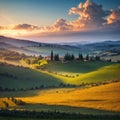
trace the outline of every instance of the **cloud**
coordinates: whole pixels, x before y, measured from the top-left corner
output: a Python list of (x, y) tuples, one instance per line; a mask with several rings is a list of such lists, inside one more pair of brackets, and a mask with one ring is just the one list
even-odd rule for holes
[(117, 23), (115, 22), (120, 22), (120, 5), (117, 10), (111, 10), (111, 14), (109, 15), (107, 19), (108, 23), (108, 24)]
[[(73, 21), (66, 21), (65, 19), (61, 18), (56, 20), (52, 25), (48, 26), (44, 26), (40, 27), (40, 26), (33, 25), (26, 23), (22, 24), (14, 25), (11, 27), (8, 26), (8, 29), (15, 30), (24, 30), (29, 32), (32, 31), (34, 33), (47, 33), (45, 32), (51, 33), (56, 32), (73, 31), (86, 31), (99, 30), (104, 28), (105, 29), (114, 26), (114, 28), (118, 26), (119, 26), (120, 18), (120, 8), (119, 6), (118, 10), (111, 10), (113, 11), (108, 10), (104, 10), (102, 6), (103, 5), (97, 5), (96, 3), (92, 2), (89, 0), (88, 0), (84, 3), (80, 3), (77, 7), (72, 7), (69, 11), (70, 16), (72, 14), (79, 15), (77, 19)], [(0, 27), (0, 30), (5, 29), (4, 27)]]
[(108, 16), (107, 20), (107, 24), (105, 26), (107, 29), (112, 30), (117, 30), (115, 31), (119, 30), (120, 32), (120, 5), (117, 10), (111, 10), (111, 14)]
[(109, 16), (107, 16), (106, 20), (107, 18), (107, 23), (105, 24), (104, 25), (102, 29), (104, 30), (102, 31), (106, 31), (111, 32), (111, 30), (113, 34), (114, 34), (118, 33), (116, 34), (120, 33), (120, 5), (117, 10), (111, 10), (111, 12)]
[(78, 14), (79, 16), (77, 20), (71, 22), (71, 23), (74, 27), (74, 28), (79, 30), (83, 28), (84, 29), (92, 29), (97, 28), (97, 29), (103, 25), (103, 24), (107, 22), (108, 21), (104, 18), (110, 14), (110, 12), (108, 11), (103, 9), (102, 6), (103, 5), (97, 5), (96, 3), (92, 2), (89, 0), (88, 0), (84, 3), (80, 3), (77, 7), (73, 7), (69, 10), (69, 14)]
[(8, 29), (8, 26), (0, 26), (0, 30), (4, 30)]
[(0, 26), (0, 35), (8, 36), (15, 37), (19, 37), (27, 35), (31, 35), (30, 34), (32, 35), (37, 33), (41, 33), (41, 30), (43, 30), (39, 27), (34, 25), (28, 24), (16, 24), (18, 25), (10, 24), (12, 25), (4, 26)]
[(20, 29), (25, 30), (35, 30), (39, 29), (39, 27), (34, 25), (28, 24), (20, 24), (16, 25), (12, 28), (16, 30), (22, 30)]
[(71, 30), (72, 28), (72, 24), (71, 26), (68, 22), (67, 24), (67, 21), (61, 18), (62, 19), (58, 19), (54, 24), (53, 27), (54, 31), (60, 31)]
[(61, 18), (57, 20), (56, 20), (53, 25), (49, 26), (44, 26), (42, 27), (29, 24), (26, 23), (22, 24), (14, 25), (10, 25), (6, 27), (4, 26), (0, 26), (0, 30), (4, 30), (7, 29), (21, 31), (22, 30), (26, 31), (30, 32), (28, 31), (37, 32), (42, 32), (40, 33), (47, 32), (56, 32), (70, 30), (72, 29), (72, 26), (67, 23), (67, 21)]
[[(119, 38), (120, 34), (119, 36), (120, 28), (120, 8), (119, 6), (117, 10), (104, 10), (102, 5), (97, 5), (96, 3), (92, 2), (89, 0), (88, 0), (84, 3), (80, 3), (77, 7), (73, 7), (69, 10), (69, 14), (72, 15), (72, 14), (77, 15), (78, 15), (78, 18), (77, 19), (72, 21), (68, 21), (62, 18), (56, 20), (52, 25), (46, 26), (38, 26), (26, 23), (22, 24), (12, 25), (4, 26), (0, 26), (0, 34), (3, 35), (9, 35), (13, 37), (29, 37), (39, 39), (40, 39), (41, 36), (44, 40), (45, 36), (49, 41), (50, 38), (56, 40), (56, 38), (62, 39), (69, 37), (71, 40), (73, 36), (74, 41), (76, 39), (89, 39), (88, 35), (89, 36), (93, 38), (95, 35), (98, 40), (97, 35), (100, 39), (102, 37), (106, 39), (112, 38), (113, 34), (114, 34), (114, 39), (117, 32), (117, 35), (119, 35), (117, 38)], [(83, 36), (88, 36), (84, 38)]]
[(6, 28), (4, 26), (0, 26), (0, 30), (4, 30)]

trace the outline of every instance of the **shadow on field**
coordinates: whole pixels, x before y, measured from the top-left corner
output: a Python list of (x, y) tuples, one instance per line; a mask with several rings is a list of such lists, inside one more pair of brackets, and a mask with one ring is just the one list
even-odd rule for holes
[(49, 111), (53, 112), (72, 113), (89, 114), (87, 115), (120, 115), (120, 112), (116, 112), (112, 111), (102, 110), (90, 108), (84, 107), (75, 107), (60, 105), (55, 105), (41, 104), (27, 104), (23, 106), (20, 106), (20, 108), (18, 107), (16, 107), (16, 109), (20, 109), (29, 110), (27, 111), (31, 110), (29, 111), (33, 110), (41, 112), (42, 111), (47, 112)]

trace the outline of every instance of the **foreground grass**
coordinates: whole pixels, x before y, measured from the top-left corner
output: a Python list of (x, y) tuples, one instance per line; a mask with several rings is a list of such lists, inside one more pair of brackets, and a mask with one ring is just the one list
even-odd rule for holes
[(84, 107), (98, 109), (114, 111), (119, 111), (120, 113), (120, 97), (119, 93), (120, 89), (120, 82), (116, 82), (118, 83), (113, 83), (105, 85), (103, 85), (95, 87), (83, 89), (77, 89), (65, 91), (64, 89), (45, 90), (38, 92), (36, 96), (32, 97), (23, 97), (19, 98), (28, 103), (32, 103), (36, 104), (41, 103), (45, 104), (58, 105), (76, 106), (77, 107)]
[[(48, 119), (34, 118), (25, 118), (21, 117), (23, 118), (17, 117), (0, 117), (1, 120), (71, 120), (71, 119), (64, 118), (66, 119), (62, 118), (64, 119), (58, 119), (60, 118), (56, 119), (57, 118), (54, 119), (49, 118), (51, 119), (48, 118)], [(80, 118), (74, 120), (113, 120), (114, 119), (115, 120), (119, 120), (119, 118), (115, 118), (114, 116), (114, 118), (110, 118), (110, 117), (107, 119), (106, 118), (106, 117), (102, 118), (84, 118), (80, 119)]]
[(80, 114), (71, 113), (67, 114), (69, 113), (52, 112), (48, 111), (50, 112), (44, 112), (28, 111), (22, 111), (10, 110), (12, 111), (8, 110), (1, 110), (0, 113), (1, 118), (0, 116), (0, 118), (4, 119), (5, 117), (5, 120), (8, 119), (6, 120), (17, 119), (19, 120), (24, 119), (22, 120), (26, 119), (35, 120), (39, 119), (42, 120), (111, 120), (115, 119), (113, 120), (118, 120), (120, 119), (120, 115), (91, 115), (85, 114), (85, 115), (78, 113)]
[(0, 117), (1, 120), (52, 120), (50, 119), (46, 119), (34, 118), (25, 118), (21, 117), (23, 118), (19, 117)]

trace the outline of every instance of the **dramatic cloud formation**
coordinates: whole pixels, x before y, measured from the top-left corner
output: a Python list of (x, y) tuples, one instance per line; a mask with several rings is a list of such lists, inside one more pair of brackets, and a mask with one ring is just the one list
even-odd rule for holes
[(79, 16), (80, 17), (76, 20), (72, 22), (72, 24), (74, 27), (75, 28), (79, 30), (82, 28), (87, 29), (92, 29), (97, 28), (97, 29), (102, 26), (104, 26), (102, 25), (108, 21), (104, 18), (108, 15), (109, 15), (110, 12), (105, 10), (103, 10), (102, 5), (98, 5), (93, 2), (90, 2), (90, 0), (88, 0), (84, 3), (80, 3), (76, 8), (74, 7), (70, 9), (69, 14), (78, 14)]
[(120, 22), (120, 5), (117, 10), (111, 10), (111, 14), (110, 15), (107, 19), (108, 20), (108, 24), (117, 23), (115, 22)]
[(120, 5), (117, 10), (111, 10), (111, 14), (108, 16), (107, 20), (107, 24), (105, 25), (105, 29), (112, 30), (113, 32), (113, 30), (117, 31), (120, 30)]
[(55, 21), (52, 25), (46, 26), (40, 26), (32, 25), (27, 23), (15, 25), (4, 26), (0, 26), (0, 34), (3, 35), (10, 35), (14, 37), (28, 36), (40, 37), (41, 36), (52, 36), (52, 37), (57, 35), (58, 36), (62, 36), (62, 34), (70, 36), (76, 36), (77, 34), (77, 38), (80, 34), (80, 36), (84, 35), (85, 36), (83, 33), (88, 34), (87, 31), (92, 31), (92, 36), (94, 32), (100, 33), (97, 35), (104, 34), (102, 33), (103, 31), (106, 35), (107, 36), (109, 32), (112, 33), (111, 31), (113, 31), (113, 33), (115, 33), (114, 31), (120, 31), (120, 5), (117, 10), (104, 10), (102, 5), (97, 5), (96, 3), (92, 2), (89, 0), (88, 0), (84, 3), (80, 3), (77, 7), (72, 7), (69, 11), (69, 13), (70, 15), (75, 14), (73, 15), (78, 15), (78, 17), (76, 20), (70, 21), (66, 21), (65, 19), (61, 18)]

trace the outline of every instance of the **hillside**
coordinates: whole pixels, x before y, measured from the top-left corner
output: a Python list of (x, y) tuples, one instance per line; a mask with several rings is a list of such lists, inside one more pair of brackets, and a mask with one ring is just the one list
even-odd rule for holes
[(28, 103), (36, 104), (40, 103), (56, 105), (65, 105), (69, 106), (84, 107), (97, 109), (101, 110), (99, 109), (114, 111), (119, 111), (120, 113), (120, 97), (119, 93), (120, 89), (120, 82), (116, 83), (113, 83), (105, 85), (103, 85), (95, 87), (83, 89), (58, 89), (48, 90), (38, 91), (36, 96), (28, 97), (23, 97), (19, 98)]
[(41, 71), (32, 70), (34, 69), (27, 68), (16, 66), (4, 64), (0, 64), (0, 87), (4, 88), (5, 90), (5, 88), (18, 89), (32, 89), (37, 87), (40, 88), (42, 86), (46, 87), (47, 86), (58, 86), (61, 82), (62, 81), (58, 79), (53, 77), (40, 72)]
[(68, 73), (81, 73), (79, 74), (84, 73), (86, 73), (91, 72), (97, 70), (102, 67), (114, 64), (116, 64), (116, 63), (104, 61), (84, 61), (86, 62), (82, 61), (70, 61), (64, 62), (54, 61), (50, 61), (49, 64), (48, 63), (45, 67), (46, 70), (53, 72), (61, 73), (61, 74), (65, 72)]
[[(33, 55), (40, 55), (40, 54), (44, 56), (50, 55), (50, 51), (53, 50), (56, 52), (54, 53), (60, 53), (58, 54), (63, 55), (63, 53), (65, 53), (69, 52), (76, 53), (77, 51), (77, 56), (79, 52), (79, 48), (74, 46), (65, 45), (61, 45), (53, 43), (54, 44), (44, 43), (38, 42), (26, 40), (11, 38), (3, 36), (0, 36), (0, 48), (3, 48), (13, 50), (18, 52), (22, 52), (26, 54)], [(72, 46), (72, 50), (71, 48)]]
[[(69, 73), (69, 71), (64, 75), (63, 73), (59, 74), (60, 73), (46, 71), (31, 69), (32, 68), (27, 68), (16, 66), (4, 64), (0, 64), (0, 87), (4, 88), (9, 88), (14, 89), (12, 88), (19, 89), (23, 89), (21, 88), (27, 89), (40, 88), (41, 86), (48, 87), (52, 87), (57, 86), (57, 87), (62, 83), (67, 84), (80, 85), (84, 83), (97, 83), (101, 82), (117, 80), (117, 81), (120, 80), (120, 73), (119, 75), (120, 64), (111, 65), (99, 68), (101, 66), (97, 66), (99, 70), (93, 69), (93, 71), (89, 71), (88, 73), (80, 73), (78, 74), (79, 71), (81, 72), (83, 68), (79, 67), (79, 70), (78, 72), (73, 74)], [(71, 69), (73, 65), (74, 67), (74, 64), (71, 64)], [(74, 77), (71, 77), (72, 76)]]
[[(53, 72), (48, 72), (47, 74), (59, 79), (65, 83), (68, 84), (80, 85), (86, 83), (99, 83), (108, 81), (112, 81), (116, 80), (119, 81), (120, 79), (119, 68), (120, 70), (120, 64), (115, 64), (117, 65), (112, 64), (114, 65), (110, 65), (103, 67), (102, 67), (94, 71), (92, 71), (87, 73), (79, 74), (81, 73), (77, 74), (79, 73), (75, 74), (76, 73), (72, 74), (68, 72), (69, 73), (65, 73), (65, 75), (62, 73), (58, 74), (60, 73), (55, 72), (51, 73)], [(79, 69), (81, 70), (80, 66)]]
[[(50, 55), (50, 51), (53, 50), (54, 52), (54, 54), (59, 54), (61, 57), (65, 55), (64, 54), (68, 52), (69, 53), (74, 54), (77, 58), (79, 53), (83, 53), (83, 55), (89, 54), (93, 56), (98, 55), (102, 57), (104, 59), (111, 59), (114, 61), (116, 61), (120, 60), (120, 56), (119, 58), (120, 52), (120, 41), (108, 41), (96, 43), (89, 43), (85, 44), (77, 43), (78, 44), (71, 43), (73, 44), (69, 43), (60, 44), (52, 43), (44, 43), (32, 41), (27, 40), (23, 40), (19, 39), (11, 38), (3, 36), (0, 36), (0, 48), (4, 48), (12, 50), (19, 52), (20, 52), (31, 55), (40, 55), (40, 54), (44, 56), (48, 56)], [(114, 58), (112, 57), (117, 57), (117, 59), (113, 59)]]
[(120, 80), (120, 76), (119, 72), (120, 68), (120, 64), (115, 64), (117, 65), (113, 65), (102, 67), (99, 69), (95, 71), (81, 75), (77, 78), (76, 78), (74, 82), (76, 84), (85, 83), (89, 82), (87, 83), (95, 82), (99, 82), (97, 83), (109, 80)]
[(11, 45), (15, 47), (19, 47), (20, 49), (20, 47), (31, 46), (39, 46), (39, 43), (27, 40), (18, 39), (6, 37), (4, 36), (0, 36), (0, 43), (5, 43)]

